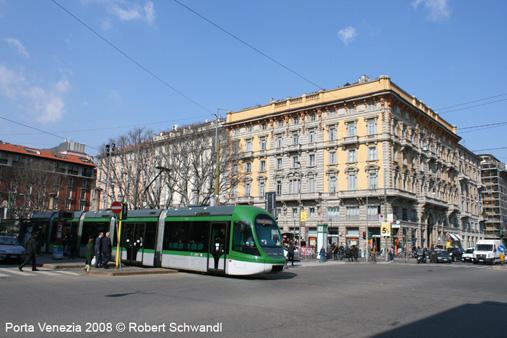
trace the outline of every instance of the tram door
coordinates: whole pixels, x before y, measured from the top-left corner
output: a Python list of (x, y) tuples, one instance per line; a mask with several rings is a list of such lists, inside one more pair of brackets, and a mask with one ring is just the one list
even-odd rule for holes
[(227, 223), (211, 223), (210, 233), (210, 237), (208, 260), (208, 271), (221, 272), (225, 272), (226, 253), (227, 235)]
[(122, 259), (125, 263), (133, 265), (142, 264), (143, 260), (144, 248), (144, 242), (146, 227), (146, 223), (124, 223), (124, 231), (122, 228), (123, 235), (122, 246), (126, 252), (126, 259)]

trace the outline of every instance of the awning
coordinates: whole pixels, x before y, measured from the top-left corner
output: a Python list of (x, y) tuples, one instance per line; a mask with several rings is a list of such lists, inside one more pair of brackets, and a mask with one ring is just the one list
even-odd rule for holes
[(457, 236), (451, 233), (446, 234), (454, 241), (458, 241), (460, 240), (456, 237)]
[(463, 241), (462, 237), (456, 234), (455, 236), (457, 237), (459, 241)]

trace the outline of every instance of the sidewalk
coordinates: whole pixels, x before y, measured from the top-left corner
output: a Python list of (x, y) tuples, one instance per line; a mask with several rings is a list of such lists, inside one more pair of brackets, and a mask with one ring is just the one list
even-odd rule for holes
[[(175, 270), (165, 268), (151, 267), (130, 266), (122, 265), (121, 269), (116, 269), (116, 265), (114, 261), (108, 263), (109, 269), (99, 268), (92, 268), (88, 274), (91, 275), (116, 276), (136, 275), (155, 274), (160, 274), (175, 273), (179, 271)], [(71, 269), (84, 269), (85, 265), (85, 258), (76, 258), (70, 259), (66, 256), (62, 259), (53, 259), (52, 254), (41, 253), (41, 254), (37, 256), (37, 266), (50, 269), (64, 270)]]

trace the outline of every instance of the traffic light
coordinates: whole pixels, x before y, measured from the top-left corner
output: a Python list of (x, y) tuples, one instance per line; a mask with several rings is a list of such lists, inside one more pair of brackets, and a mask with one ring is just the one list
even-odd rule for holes
[(121, 220), (124, 220), (128, 218), (128, 205), (127, 203), (123, 203), (122, 205)]
[(363, 232), (363, 239), (366, 239), (366, 232)]

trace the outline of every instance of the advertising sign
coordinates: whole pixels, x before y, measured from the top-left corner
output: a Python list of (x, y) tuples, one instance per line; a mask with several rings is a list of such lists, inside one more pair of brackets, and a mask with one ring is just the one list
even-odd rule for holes
[(381, 224), (381, 237), (389, 237), (391, 236), (390, 223), (386, 222), (385, 222)]

